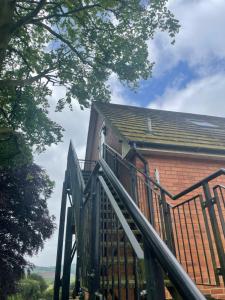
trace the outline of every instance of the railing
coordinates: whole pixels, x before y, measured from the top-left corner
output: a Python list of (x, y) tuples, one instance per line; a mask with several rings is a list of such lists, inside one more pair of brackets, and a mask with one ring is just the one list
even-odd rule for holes
[(144, 258), (143, 250), (138, 242), (136, 237), (128, 224), (104, 178), (98, 175), (95, 169), (90, 187), (83, 210), (83, 229), (82, 233), (85, 238), (83, 245), (82, 260), (82, 271), (81, 275), (82, 281), (82, 286), (93, 294), (97, 291), (108, 300), (108, 297), (121, 299), (123, 293), (126, 299), (131, 299), (131, 294), (136, 300), (140, 298), (139, 292), (144, 290), (144, 273), (140, 278), (140, 267), (138, 270), (138, 262), (141, 262)]
[[(67, 168), (65, 174), (65, 178), (63, 183), (63, 187), (61, 205), (60, 218), (58, 238), (58, 242), (56, 264), (54, 287), (54, 300), (59, 300), (60, 294), (60, 288), (62, 288), (62, 300), (66, 300), (69, 298), (70, 272), (71, 265), (75, 252), (81, 253), (82, 245), (81, 224), (82, 220), (81, 216), (84, 199), (84, 191), (85, 185), (77, 156), (72, 144), (71, 142), (69, 149), (67, 161)], [(80, 259), (78, 255), (77, 259), (76, 278), (76, 292), (80, 289)], [(75, 233), (76, 240), (72, 246), (72, 237)], [(63, 249), (63, 244), (65, 244), (64, 251), (64, 261), (62, 263)], [(69, 200), (69, 206), (67, 209), (67, 200)], [(65, 241), (64, 240), (64, 232), (66, 232)], [(65, 265), (62, 272), (62, 264)], [(66, 216), (66, 210), (67, 212), (67, 219)], [(66, 230), (65, 229), (65, 222), (66, 224)]]
[(90, 170), (90, 172), (93, 171), (94, 168), (96, 164), (96, 161), (92, 160), (88, 160), (81, 159), (77, 160), (79, 161), (79, 164), (81, 171), (85, 171), (89, 172)]
[(91, 297), (103, 297), (103, 299), (139, 299), (143, 297), (149, 299), (165, 299), (165, 287), (166, 285), (175, 300), (178, 293), (182, 299), (191, 299), (195, 300), (205, 299), (182, 268), (170, 250), (144, 216), (103, 158), (97, 163), (85, 188), (81, 175), (81, 169), (73, 147), (69, 149), (66, 182), (67, 191), (71, 198), (71, 202), (74, 212), (75, 228), (77, 244), (77, 263), (76, 280), (82, 288), (90, 293)]
[[(193, 280), (200, 285), (220, 285), (225, 283), (225, 223), (224, 219), (225, 213), (225, 187), (221, 185), (217, 185), (213, 188), (213, 182), (220, 176), (225, 174), (225, 170), (222, 169), (203, 179), (177, 195), (173, 195), (161, 186), (145, 173), (130, 163), (123, 160), (119, 154), (115, 152), (109, 147), (105, 145), (104, 150), (105, 159), (120, 181), (126, 190), (133, 199), (144, 215), (149, 220), (160, 236), (163, 239)], [(174, 206), (174, 200), (179, 203)]]
[[(127, 209), (127, 212), (141, 234), (144, 247), (145, 261), (145, 273), (147, 293), (150, 299), (165, 299), (163, 295), (159, 296), (160, 291), (163, 292), (164, 281), (160, 282), (159, 265), (162, 269), (172, 283), (176, 290), (174, 294), (176, 296), (178, 291), (179, 297), (175, 296), (174, 299), (180, 299), (180, 295), (184, 299), (205, 299), (203, 295), (199, 291), (180, 265), (172, 253), (159, 236), (151, 225), (143, 215), (132, 199), (123, 187), (115, 175), (104, 160), (100, 160), (100, 164), (108, 179), (116, 190), (118, 196), (122, 199), (123, 207)], [(152, 276), (154, 278), (148, 278), (148, 275)], [(161, 289), (160, 289), (160, 283), (162, 284)], [(169, 290), (173, 294), (174, 291)], [(155, 280), (159, 282), (154, 282)]]

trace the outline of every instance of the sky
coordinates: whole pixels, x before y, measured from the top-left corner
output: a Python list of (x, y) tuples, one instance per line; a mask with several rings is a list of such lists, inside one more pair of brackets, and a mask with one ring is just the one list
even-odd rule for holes
[[(167, 33), (156, 33), (154, 40), (149, 41), (149, 57), (155, 64), (152, 78), (140, 83), (140, 87), (136, 93), (121, 85), (114, 76), (111, 80), (112, 98), (111, 102), (115, 103), (167, 110), (196, 113), (225, 117), (225, 0), (169, 0), (168, 5), (171, 10), (179, 21), (181, 26), (180, 31), (176, 38), (175, 45), (171, 45)], [(61, 193), (69, 143), (71, 139), (80, 158), (84, 158), (90, 110), (81, 111), (78, 104), (75, 104), (73, 112), (66, 109), (61, 113), (50, 112), (50, 118), (62, 125), (65, 130), (63, 143), (52, 146), (36, 158), (36, 162), (43, 167), (55, 182), (55, 188), (54, 193), (48, 203), (50, 213), (56, 215), (56, 222), (58, 227), (60, 209)], [(57, 229), (54, 236), (46, 242), (43, 251), (29, 260), (37, 266), (55, 266), (57, 243)], [(55, 88), (49, 102), (54, 106), (56, 99), (63, 95), (63, 88)]]

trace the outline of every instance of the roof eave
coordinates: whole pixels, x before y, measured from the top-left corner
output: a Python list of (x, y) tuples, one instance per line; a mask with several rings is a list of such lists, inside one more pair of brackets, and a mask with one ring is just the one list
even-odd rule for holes
[(199, 153), (209, 154), (220, 155), (225, 155), (225, 147), (223, 151), (223, 149), (213, 149), (202, 147), (187, 146), (170, 144), (155, 143), (139, 141), (131, 141), (130, 139), (129, 143), (134, 145), (135, 143), (136, 147), (143, 148), (143, 147), (151, 149), (168, 150), (181, 151)]

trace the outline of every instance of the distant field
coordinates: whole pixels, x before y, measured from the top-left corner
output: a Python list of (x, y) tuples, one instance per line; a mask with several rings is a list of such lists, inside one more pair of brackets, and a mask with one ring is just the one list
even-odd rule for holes
[[(45, 267), (39, 266), (35, 266), (32, 271), (32, 273), (36, 273), (42, 276), (46, 281), (46, 282), (50, 284), (51, 283), (54, 281), (55, 271), (55, 267), (53, 266)], [(74, 263), (71, 267), (71, 272), (72, 278), (71, 277), (72, 281), (75, 276), (75, 265)]]

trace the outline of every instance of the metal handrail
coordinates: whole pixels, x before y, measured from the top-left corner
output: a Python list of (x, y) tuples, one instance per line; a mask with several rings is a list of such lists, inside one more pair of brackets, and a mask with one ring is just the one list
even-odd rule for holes
[(104, 190), (107, 195), (113, 209), (118, 218), (123, 229), (132, 247), (135, 252), (138, 259), (144, 259), (144, 254), (142, 249), (135, 236), (129, 226), (119, 207), (114, 198), (105, 181), (103, 177), (102, 176), (98, 176), (99, 180)]
[[(158, 183), (151, 177), (140, 170), (134, 165), (128, 161), (123, 160), (121, 156), (119, 156), (121, 163), (123, 163), (126, 167), (126, 164), (131, 167), (135, 169), (136, 171), (142, 175), (152, 183), (158, 188), (162, 191), (173, 200), (177, 200), (183, 196), (202, 186), (203, 184), (212, 180), (222, 175), (225, 175), (225, 169), (223, 168), (218, 169), (218, 170), (211, 174), (198, 181), (198, 182), (194, 184), (180, 192), (174, 195), (171, 193), (165, 188)], [(112, 148), (107, 145), (105, 145), (109, 150), (118, 156), (118, 155)]]
[(104, 172), (116, 190), (123, 200), (123, 202), (130, 214), (134, 221), (136, 225), (142, 233), (147, 245), (157, 259), (160, 264), (164, 270), (168, 275), (174, 285), (177, 289), (181, 296), (185, 299), (201, 300), (205, 300), (205, 297), (201, 293), (193, 282), (178, 262), (175, 257), (166, 245), (159, 236), (153, 227), (143, 215), (140, 210), (117, 178), (103, 158), (99, 162)]

